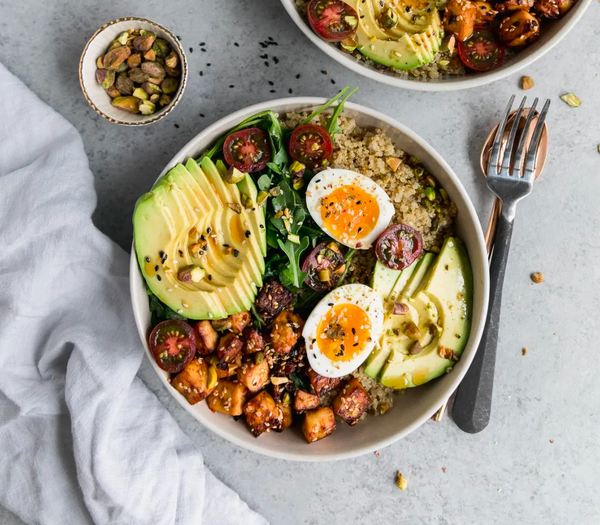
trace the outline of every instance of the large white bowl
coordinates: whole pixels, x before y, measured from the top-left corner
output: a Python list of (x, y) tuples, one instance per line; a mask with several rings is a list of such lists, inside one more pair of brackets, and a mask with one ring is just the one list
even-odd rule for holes
[[(393, 408), (383, 416), (371, 416), (353, 428), (341, 423), (331, 437), (307, 446), (299, 429), (293, 428), (281, 433), (270, 433), (254, 438), (244, 423), (222, 414), (210, 412), (205, 402), (191, 406), (167, 381), (168, 375), (157, 366), (148, 347), (147, 338), (151, 328), (151, 318), (145, 284), (132, 247), (130, 266), (130, 283), (133, 309), (138, 330), (148, 357), (154, 369), (167, 389), (192, 416), (212, 431), (235, 444), (253, 451), (277, 458), (302, 461), (336, 460), (360, 455), (382, 448), (407, 435), (428, 420), (456, 389), (473, 359), (483, 330), (487, 308), (489, 289), (488, 263), (483, 235), (474, 207), (459, 179), (450, 167), (436, 151), (413, 131), (383, 114), (360, 105), (347, 103), (344, 115), (354, 117), (360, 127), (385, 129), (400, 148), (418, 157), (446, 190), (457, 206), (456, 233), (463, 240), (469, 253), (474, 275), (473, 321), (470, 337), (461, 359), (450, 373), (426, 385), (411, 389), (404, 395), (397, 395)], [(289, 111), (312, 110), (326, 101), (319, 98), (289, 98), (258, 104), (229, 115), (207, 128), (190, 141), (166, 166), (161, 176), (178, 163), (197, 157), (212, 145), (215, 139), (251, 115), (269, 109), (282, 114)]]
[(426, 91), (447, 91), (464, 89), (482, 86), (507, 77), (521, 70), (536, 61), (549, 51), (564, 38), (583, 15), (593, 0), (578, 0), (566, 16), (557, 21), (545, 21), (538, 41), (508, 58), (501, 67), (493, 71), (457, 76), (445, 76), (439, 79), (426, 79), (410, 77), (401, 77), (396, 74), (377, 70), (367, 65), (364, 61), (356, 59), (340, 50), (336, 45), (324, 41), (315, 34), (303, 16), (299, 13), (294, 0), (281, 0), (284, 7), (294, 22), (313, 43), (329, 56), (348, 68), (371, 79), (387, 84), (407, 89)]

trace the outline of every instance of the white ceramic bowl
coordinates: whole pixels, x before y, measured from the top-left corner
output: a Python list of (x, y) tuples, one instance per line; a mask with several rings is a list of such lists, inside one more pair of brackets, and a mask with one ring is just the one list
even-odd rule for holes
[[(123, 125), (140, 126), (155, 122), (165, 117), (175, 108), (182, 96), (186, 85), (188, 73), (187, 60), (184, 51), (177, 38), (172, 32), (159, 24), (143, 18), (127, 17), (111, 21), (97, 30), (87, 43), (80, 58), (79, 71), (80, 84), (85, 98), (97, 113), (111, 122)], [(105, 54), (109, 44), (125, 31), (132, 29), (142, 29), (150, 31), (167, 41), (175, 52), (179, 55), (181, 71), (179, 89), (173, 94), (171, 103), (161, 109), (157, 108), (156, 112), (151, 115), (133, 114), (112, 106), (110, 97), (96, 81), (96, 61), (98, 57)]]
[[(347, 103), (344, 115), (354, 117), (360, 127), (384, 129), (400, 148), (418, 157), (438, 180), (456, 204), (459, 213), (455, 223), (457, 235), (464, 241), (469, 254), (474, 274), (473, 322), (470, 337), (461, 359), (451, 373), (423, 386), (408, 390), (406, 394), (396, 396), (393, 408), (383, 416), (371, 416), (353, 428), (341, 423), (332, 435), (308, 446), (298, 428), (291, 428), (280, 434), (270, 433), (254, 438), (244, 423), (224, 415), (210, 412), (205, 402), (191, 406), (167, 381), (168, 375), (157, 366), (148, 348), (147, 337), (151, 328), (151, 317), (145, 283), (138, 266), (133, 247), (130, 264), (130, 285), (135, 320), (147, 355), (166, 388), (195, 419), (220, 436), (240, 446), (269, 456), (291, 460), (308, 461), (336, 460), (368, 453), (386, 446), (415, 430), (432, 416), (456, 389), (473, 359), (484, 327), (489, 290), (488, 263), (483, 235), (476, 212), (460, 180), (439, 154), (417, 134), (396, 121), (378, 112), (357, 104)], [(168, 164), (161, 176), (178, 163), (185, 162), (189, 157), (197, 158), (212, 145), (215, 139), (251, 115), (269, 109), (281, 114), (291, 111), (312, 110), (323, 103), (326, 99), (312, 98), (289, 98), (258, 104), (229, 115), (207, 128), (190, 141)], [(148, 189), (140, 187), (140, 193)]]
[(545, 21), (538, 41), (508, 58), (501, 67), (493, 71), (457, 76), (449, 75), (439, 79), (425, 79), (410, 77), (401, 77), (391, 72), (379, 71), (367, 65), (364, 61), (356, 59), (340, 50), (336, 45), (324, 41), (315, 34), (304, 17), (299, 13), (294, 0), (281, 0), (284, 7), (294, 22), (309, 39), (324, 52), (341, 64), (355, 72), (377, 81), (394, 86), (408, 89), (424, 91), (447, 91), (464, 89), (482, 86), (507, 77), (519, 71), (533, 63), (549, 51), (565, 37), (583, 15), (593, 0), (578, 0), (566, 16), (560, 20), (551, 22)]

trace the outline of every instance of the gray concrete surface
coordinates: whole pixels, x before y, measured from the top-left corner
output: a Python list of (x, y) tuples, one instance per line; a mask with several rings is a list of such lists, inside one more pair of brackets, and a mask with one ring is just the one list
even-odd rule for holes
[[(519, 207), (505, 289), (492, 423), (479, 435), (464, 435), (447, 416), (441, 424), (430, 422), (407, 438), (374, 455), (331, 464), (297, 464), (264, 458), (224, 442), (199, 425), (170, 398), (145, 362), (140, 373), (200, 448), (211, 470), (274, 524), (521, 524), (559, 524), (588, 525), (600, 523), (600, 498), (596, 495), (600, 472), (599, 370), (600, 252), (600, 55), (600, 5), (594, 2), (581, 24), (555, 49), (524, 73), (535, 78), (536, 86), (529, 94), (554, 100), (549, 117), (551, 148), (546, 170), (533, 195)], [(374, 83), (345, 70), (314, 47), (289, 20), (278, 0), (182, 0), (165, 3), (156, 0), (99, 2), (90, 0), (0, 0), (0, 61), (80, 130), (97, 183), (98, 206), (94, 219), (99, 228), (127, 250), (130, 243), (132, 207), (175, 152), (204, 127), (232, 111), (254, 103), (290, 94), (328, 96), (344, 85), (360, 86), (353, 100), (386, 112), (422, 135), (449, 161), (467, 188), (484, 224), (492, 202), (476, 166), (482, 141), (512, 93), (521, 94), (518, 75), (481, 89), (443, 94), (402, 91)], [(189, 85), (182, 103), (168, 118), (146, 129), (116, 127), (96, 115), (83, 98), (77, 80), (78, 57), (89, 36), (103, 23), (126, 14), (147, 17), (164, 24), (181, 37), (191, 66)], [(280, 44), (269, 48), (270, 67), (264, 67), (259, 43), (270, 36)], [(584, 102), (577, 110), (566, 105), (558, 97), (573, 90)], [(408, 480), (408, 491), (400, 492), (393, 482), (398, 468)], [(528, 279), (531, 271), (543, 271), (547, 282), (536, 286)], [(21, 521), (0, 508), (0, 524), (15, 525)]]

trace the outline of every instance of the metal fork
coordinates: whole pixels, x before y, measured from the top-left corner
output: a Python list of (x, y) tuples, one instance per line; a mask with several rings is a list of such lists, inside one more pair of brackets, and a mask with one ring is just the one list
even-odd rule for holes
[(534, 130), (527, 151), (525, 151), (526, 140), (538, 102), (536, 98), (528, 115), (517, 146), (514, 147), (522, 111), (526, 101), (525, 96), (519, 107), (505, 147), (502, 152), (502, 140), (508, 118), (515, 99), (514, 94), (510, 100), (495, 137), (490, 161), (487, 170), (487, 186), (502, 202), (502, 213), (499, 219), (494, 248), (490, 265), (490, 297), (485, 331), (472, 364), (458, 389), (453, 408), (453, 419), (462, 430), (469, 433), (481, 432), (489, 423), (491, 411), (493, 384), (503, 285), (516, 211), (517, 203), (532, 192), (536, 154), (545, 120), (550, 106), (550, 100), (546, 100)]

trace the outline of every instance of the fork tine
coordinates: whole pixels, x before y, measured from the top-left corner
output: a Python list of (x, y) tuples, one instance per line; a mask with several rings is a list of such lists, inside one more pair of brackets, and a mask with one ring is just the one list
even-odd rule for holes
[(533, 119), (536, 115), (536, 109), (539, 99), (536, 97), (532, 106), (529, 111), (520, 139), (515, 152), (515, 158), (513, 161), (513, 166), (518, 167), (520, 172), (522, 156), (525, 152), (525, 145), (531, 123)]
[[(513, 121), (506, 147), (504, 152), (500, 174), (503, 175), (510, 175), (511, 160), (515, 139), (523, 108), (528, 97), (524, 97), (518, 108)], [(520, 165), (515, 164), (515, 169), (518, 177), (520, 173)]]
[(551, 100), (547, 99), (540, 114), (529, 145), (524, 167), (524, 172), (523, 177), (528, 180), (531, 180), (533, 176), (538, 147), (540, 142), (545, 120), (547, 116), (551, 102)]
[(506, 108), (503, 118), (498, 127), (494, 141), (487, 170), (487, 177), (497, 175), (498, 171), (498, 163), (501, 143), (506, 124), (516, 95), (512, 95)]

